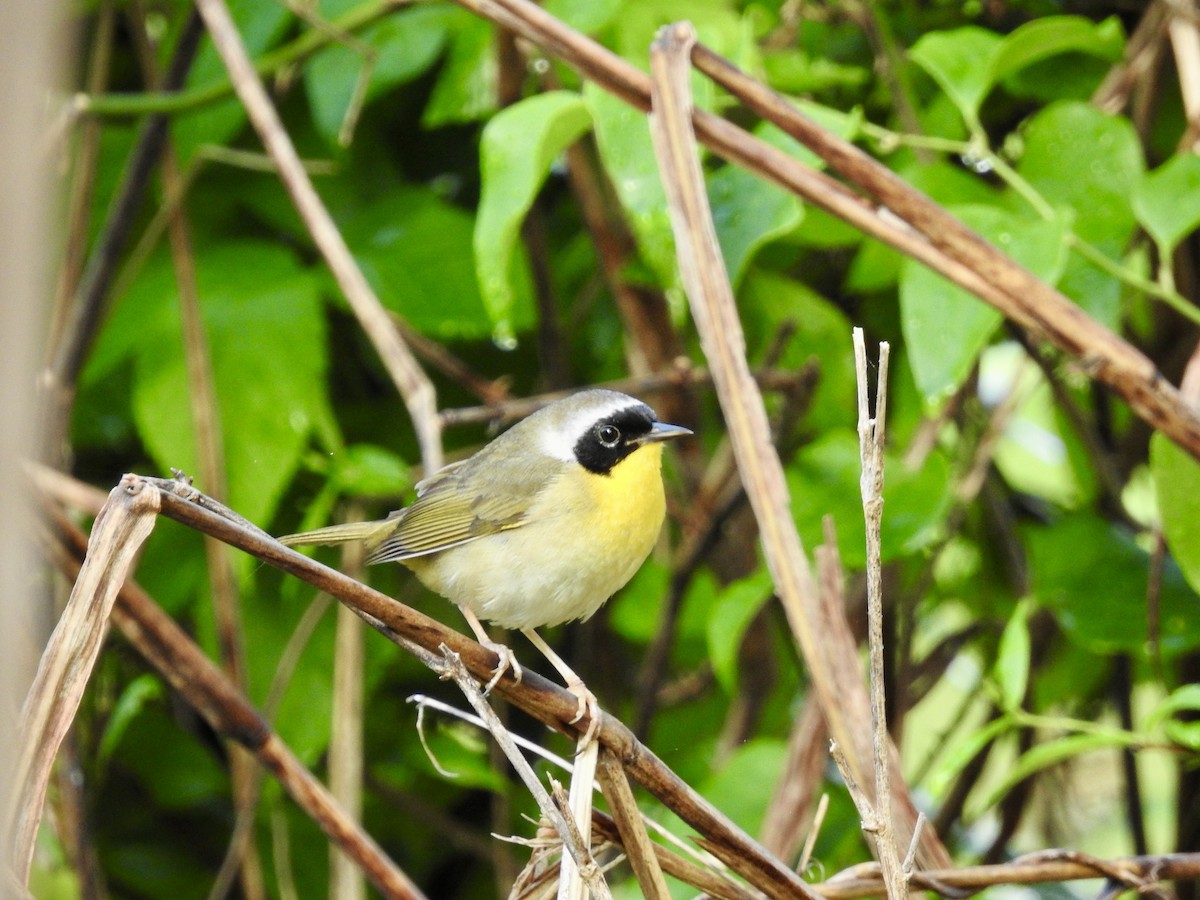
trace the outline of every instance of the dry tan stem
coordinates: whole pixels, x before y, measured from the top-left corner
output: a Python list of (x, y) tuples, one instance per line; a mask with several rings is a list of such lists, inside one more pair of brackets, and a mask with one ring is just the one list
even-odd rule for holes
[[(592, 798), (595, 787), (595, 778), (600, 749), (598, 742), (585, 735), (577, 745), (574, 767), (571, 780), (568, 801), (568, 808), (584, 847), (590, 855), (591, 845)], [(584, 900), (585, 894), (581, 872), (570, 855), (563, 854), (560, 866), (560, 877), (558, 895), (559, 900)]]
[(861, 467), (860, 486), (866, 529), (868, 631), (873, 767), (875, 782), (873, 819), (863, 823), (864, 829), (874, 832), (877, 852), (889, 898), (900, 900), (907, 897), (907, 880), (898, 852), (891, 811), (890, 758), (891, 742), (887, 728), (883, 655), (883, 635), (881, 529), (883, 502), (885, 425), (889, 344), (880, 344), (875, 416), (870, 415), (869, 384), (864, 336), (861, 328), (854, 328), (853, 338), (858, 390), (858, 427)]
[(506, 729), (483, 696), (479, 686), (463, 664), (462, 657), (444, 643), (440, 648), (443, 661), (443, 676), (455, 682), (488, 729), (521, 779), (536, 801), (543, 816), (554, 828), (562, 842), (564, 856), (569, 854), (574, 861), (578, 873), (596, 898), (607, 898), (611, 896), (596, 864), (579, 830), (548, 793)]
[[(130, 642), (217, 732), (226, 736), (253, 752), (265, 768), (273, 773), (315, 823), (356, 862), (387, 898), (420, 898), (422, 894), (287, 748), (270, 730), (264, 717), (246, 700), (244, 695), (162, 609), (131, 579), (122, 585), (112, 611), (112, 620)], [(89, 551), (86, 537), (63, 517), (52, 513), (60, 538), (51, 540), (51, 554), (67, 576), (77, 576), (80, 570), (79, 558)]]
[(638, 881), (642, 896), (650, 900), (668, 900), (671, 896), (654, 850), (654, 846), (647, 833), (630, 786), (623, 770), (610, 751), (606, 750), (600, 756), (598, 776), (628, 859)]
[(141, 546), (154, 527), (159, 506), (159, 491), (128, 475), (112, 492), (93, 528), (93, 544), (66, 607), (45, 650), (22, 712), (19, 728), (19, 750), (12, 807), (4, 813), (14, 839), (14, 862), (19, 879), (26, 881), (31, 863), (34, 839), (41, 816), (49, 775), (59, 746), (73, 719), (99, 652), (117, 593)]
[[(437, 671), (436, 649), (444, 643), (460, 655), (465, 666), (481, 684), (489, 680), (499, 661), (495, 653), (450, 628), (332, 569), (288, 549), (250, 523), (182, 483), (142, 477), (141, 482), (159, 488), (163, 514), (205, 534), (211, 534), (331, 594), (354, 609), (382, 633)], [(596, 738), (614, 752), (629, 774), (697, 832), (706, 836), (713, 851), (729, 867), (771, 897), (812, 896), (797, 877), (667, 767), (620, 722), (603, 714)], [(590, 723), (587, 717), (575, 722), (579, 700), (572, 693), (527, 668), (519, 685), (508, 672), (496, 685), (494, 692), (546, 724), (575, 738), (586, 731)]]
[(1179, 148), (1182, 152), (1200, 152), (1200, 26), (1197, 22), (1194, 11), (1191, 15), (1183, 15), (1179, 8), (1173, 8), (1169, 19), (1168, 32), (1175, 60), (1183, 106), (1188, 125)]
[[(1048, 850), (1028, 855), (1004, 864), (913, 872), (909, 886), (916, 888), (971, 893), (994, 885), (1011, 884), (1029, 885), (1053, 882), (1105, 878), (1119, 884), (1144, 890), (1159, 882), (1186, 880), (1200, 878), (1200, 853), (1187, 853), (1119, 858), (1114, 860), (1102, 860), (1072, 851)], [(815, 886), (826, 900), (855, 900), (879, 895), (883, 888), (877, 867), (857, 867)]]
[[(783, 469), (773, 445), (763, 401), (748, 371), (743, 334), (712, 222), (690, 126), (686, 55), (690, 47), (690, 26), (675, 26), (662, 32), (651, 51), (655, 104), (650, 126), (667, 193), (681, 272), (703, 349), (710, 365), (744, 485), (759, 527), (766, 560), (789, 623), (806, 660), (832, 735), (850, 751), (854, 772), (868, 772), (870, 753), (865, 727), (870, 720), (869, 700), (859, 672), (840, 669), (837, 654), (830, 651), (829, 630), (822, 628), (816, 586), (791, 515)], [(910, 834), (917, 814), (910, 801), (905, 808), (905, 832)], [(855, 658), (853, 649), (841, 659)]]
[[(337, 608), (334, 667), (333, 726), (330, 740), (328, 769), (330, 791), (339, 803), (356, 819), (361, 819), (363, 782), (363, 724), (364, 632), (362, 623), (352, 610), (339, 604)], [(350, 858), (335, 848), (331, 848), (329, 897), (333, 900), (363, 900), (365, 896), (365, 883)], [(359, 545), (348, 545), (344, 558), (345, 568), (354, 572), (362, 568), (363, 548)], [(351, 511), (350, 521), (363, 517)]]
[[(917, 260), (992, 305), (1040, 339), (1046, 339), (1081, 362), (1088, 374), (1120, 394), (1140, 417), (1200, 459), (1200, 415), (1185, 402), (1144, 354), (1085, 314), (1078, 306), (1006, 257), (925, 196), (851, 144), (826, 131), (796, 111), (788, 101), (699, 44), (692, 53), (696, 66), (738, 97), (753, 111), (781, 127), (827, 160), (833, 168), (884, 206), (885, 210), (826, 175), (808, 167), (729, 122), (703, 110), (690, 111), (697, 137), (720, 155), (797, 194)], [(526, 0), (456, 0), (459, 4), (523, 36), (555, 54), (602, 87), (644, 112), (650, 108), (650, 85), (644, 73)]]
[(197, 6), (240, 99), (291, 196), (300, 215), (355, 314), (399, 390), (413, 420), (426, 472), (442, 468), (443, 458), (434, 389), (390, 321), (313, 186), (278, 115), (259, 79), (223, 0), (198, 0)]

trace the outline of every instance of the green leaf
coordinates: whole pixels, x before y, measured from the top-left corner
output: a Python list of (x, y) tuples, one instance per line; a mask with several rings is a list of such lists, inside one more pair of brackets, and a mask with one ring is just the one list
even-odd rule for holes
[[(344, 236), (382, 302), (423, 333), (439, 339), (477, 339), (491, 336), (492, 322), (484, 306), (475, 274), (463, 261), (472, 258), (473, 222), (468, 214), (425, 187), (402, 187), (381, 192), (378, 196), (352, 206), (339, 219)], [(516, 332), (528, 328), (533, 319), (533, 307), (527, 282), (518, 276), (526, 270), (518, 267), (511, 321)]]
[(1049, 57), (1065, 53), (1082, 53), (1098, 57), (1108, 62), (1116, 62), (1123, 54), (1125, 42), (1121, 24), (1115, 16), (1098, 23), (1079, 16), (1048, 16), (1024, 23), (1004, 38), (998, 51), (992, 59), (991, 81), (997, 83), (1024, 68)]
[(1200, 157), (1189, 151), (1175, 156), (1156, 169), (1143, 175), (1133, 195), (1133, 207), (1139, 221), (1167, 255), (1190, 233), (1200, 226)]
[[(360, 79), (368, 75), (369, 81), (363, 100), (368, 101), (392, 87), (409, 81), (428, 69), (440, 56), (447, 42), (451, 8), (431, 5), (416, 5), (407, 10), (398, 10), (356, 36), (354, 46), (340, 42), (329, 45), (306, 65), (304, 73), (305, 86), (317, 130), (331, 143), (336, 141)], [(359, 5), (362, 0), (322, 0), (319, 14), (329, 19), (335, 18)], [(369, 61), (360, 49), (364, 47), (375, 53)]]
[(1150, 445), (1150, 467), (1155, 487), (1164, 536), (1172, 555), (1192, 588), (1200, 593), (1200, 463), (1161, 433), (1154, 433)]
[(643, 260), (650, 268), (661, 286), (672, 286), (677, 280), (673, 238), (665, 194), (660, 180), (646, 115), (589, 82), (584, 87), (583, 95), (591, 112), (601, 159), (625, 211)]
[(1018, 603), (1001, 636), (993, 674), (1000, 691), (1000, 706), (1004, 712), (1018, 711), (1023, 705), (1028, 680), (1031, 654), (1031, 641), (1028, 624), (1033, 603), (1027, 598)]
[(818, 365), (819, 379), (813, 395), (806, 420), (807, 427), (818, 433), (847, 424), (847, 411), (854, 408), (856, 392), (852, 343), (846, 338), (851, 332), (851, 323), (838, 307), (801, 282), (752, 266), (738, 293), (739, 308), (750, 346), (767, 346), (783, 328), (792, 329), (792, 334), (777, 363), (783, 369), (797, 369), (813, 361)]
[[(1066, 516), (1052, 525), (1023, 528), (1028, 556), (1033, 593), (1053, 614), (1072, 640), (1097, 653), (1126, 652), (1138, 658), (1147, 657), (1147, 585), (1151, 576), (1149, 556), (1129, 534), (1093, 515), (1079, 513)], [(1160, 645), (1165, 657), (1200, 646), (1200, 619), (1196, 617), (1197, 597), (1187, 586), (1177, 566), (1170, 561), (1163, 567), (1158, 602)], [(1183, 494), (1184, 487), (1175, 483), (1170, 491)]]
[(125, 686), (107, 719), (97, 752), (98, 760), (106, 762), (123, 738), (130, 725), (147, 705), (162, 698), (164, 694), (163, 683), (157, 675), (146, 673), (135, 678)]
[(594, 34), (609, 25), (621, 10), (623, 0), (546, 0), (543, 6), (546, 12), (569, 25), (576, 30), (588, 34)]
[(738, 680), (738, 657), (743, 635), (753, 619), (772, 595), (773, 587), (769, 573), (763, 568), (753, 575), (732, 583), (720, 592), (708, 620), (708, 643), (714, 675), (729, 694), (735, 693)]
[[(929, 402), (936, 402), (953, 392), (966, 378), (1003, 317), (997, 310), (911, 259), (904, 264), (900, 279), (901, 322), (916, 384)], [(1067, 221), (1060, 219), (1030, 221), (993, 206), (964, 206), (950, 209), (968, 225), (1042, 280), (1053, 284), (1061, 274), (1066, 257)]]
[[(806, 546), (812, 547), (823, 541), (822, 520), (826, 514), (833, 515), (837, 529), (839, 551), (847, 568), (861, 568), (865, 563), (865, 533), (859, 488), (860, 464), (857, 433), (848, 427), (829, 431), (801, 450), (786, 472), (793, 513)], [(885, 457), (884, 512), (881, 528), (882, 552), (884, 562), (917, 551), (936, 537), (949, 502), (949, 469), (943, 457), (936, 453), (928, 456), (922, 468), (914, 471), (907, 468), (900, 459), (889, 453)]]
[(490, 315), (498, 341), (509, 341), (514, 337), (512, 319), (516, 296), (512, 286), (511, 264), (521, 225), (557, 156), (587, 130), (591, 121), (587, 107), (579, 95), (565, 91), (554, 91), (534, 96), (510, 106), (492, 118), (484, 128), (481, 146), (482, 193), (475, 225), (473, 242), (476, 272), (484, 304)]
[(770, 739), (755, 739), (737, 748), (720, 769), (699, 786), (699, 792), (746, 831), (754, 834), (758, 831), (787, 756), (786, 744), (782, 741)]
[(736, 290), (751, 260), (762, 246), (794, 229), (802, 220), (803, 208), (795, 196), (733, 164), (723, 167), (708, 179), (708, 190), (714, 223), (731, 284)]
[(422, 118), (422, 124), (427, 130), (458, 123), (476, 121), (495, 110), (498, 67), (493, 38), (493, 28), (487, 21), (460, 9), (446, 22), (450, 39), (448, 56), (440, 71), (436, 84)]
[[(326, 356), (324, 319), (313, 274), (299, 267), (292, 255), (277, 247), (246, 240), (219, 245), (197, 258), (197, 285), (211, 359), (229, 489), (229, 504), (252, 521), (266, 523), (299, 462), (314, 422), (328, 413), (324, 404)], [(189, 397), (193, 393), (186, 374), (173, 273), (162, 256), (134, 286), (127, 301), (129, 311), (148, 310), (138, 333), (132, 409), (142, 440), (163, 472), (173, 467), (198, 475)]]
[(384, 448), (367, 444), (356, 444), (349, 447), (335, 458), (330, 480), (339, 492), (354, 496), (393, 495), (411, 485), (412, 481), (408, 465), (394, 453)]
[(973, 26), (953, 30), (932, 32), (921, 37), (909, 52), (909, 58), (922, 67), (937, 83), (958, 109), (969, 127), (978, 128), (978, 112), (983, 100), (993, 85), (992, 67), (1002, 48), (1003, 40), (992, 32)]
[(1106, 115), (1088, 104), (1075, 102), (1060, 102), (1047, 107), (1030, 119), (1024, 128), (1025, 148), (1018, 165), (1018, 172), (1053, 205), (1074, 209), (1073, 230), (1082, 238), (1106, 246), (1108, 242), (1123, 246), (1132, 233), (1135, 223), (1130, 199), (1141, 180), (1144, 166), (1138, 137), (1128, 119)]

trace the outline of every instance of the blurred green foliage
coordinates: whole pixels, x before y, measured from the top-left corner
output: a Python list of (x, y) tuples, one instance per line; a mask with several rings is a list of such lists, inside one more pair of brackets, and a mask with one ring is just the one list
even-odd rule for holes
[[(863, 559), (850, 325), (894, 347), (883, 540), (896, 716), (914, 789), (935, 815), (962, 777), (972, 799), (941, 836), (965, 860), (995, 836), (1014, 752), (1021, 777), (1056, 767), (1058, 791), (1072, 792), (1071, 767), (1094, 750), (1174, 741), (1178, 766), (1195, 764), (1196, 655), (1200, 642), (1200, 469), (1066, 361), (943, 279), (735, 167), (705, 158), (714, 213), (755, 365), (784, 334), (770, 367), (789, 374), (813, 364), (819, 381), (798, 411), (771, 392), (797, 527), (810, 549), (832, 514), (854, 601)], [(447, 2), (387, 10), (381, 1), (322, 0), (301, 20), (280, 3), (232, 2), (249, 51), (259, 60), (323, 34), (315, 53), (265, 73), (293, 141), (320, 169), (314, 181), (383, 305), (487, 379), (505, 379), (516, 396), (564, 386), (543, 362), (557, 350), (571, 386), (623, 377), (638, 342), (613, 303), (612, 279), (663, 300), (685, 355), (703, 365), (679, 286), (669, 225), (645, 117), (530, 46), (515, 74), (522, 97), (501, 110), (497, 30)], [(883, 160), (1105, 324), (1134, 335), (1173, 380), (1193, 348), (1200, 172), (1194, 155), (1174, 151), (1185, 124), (1169, 70), (1151, 85), (1145, 122), (1101, 111), (1093, 101), (1136, 24), (1122, 4), (1088, 3), (1088, 18), (1050, 14), (1059, 4), (811, 4), (762, 0), (556, 0), (545, 7), (641, 66), (659, 25), (690, 17), (705, 41)], [(183, 202), (213, 370), (231, 506), (276, 534), (324, 524), (349, 502), (375, 517), (409, 500), (419, 458), (404, 405), (337, 292), (275, 175), (213, 149), (260, 150), (237, 102), (227, 95), (172, 118), (171, 137), (190, 178)], [(595, 621), (553, 634), (607, 707), (628, 721), (650, 701), (639, 678), (664, 621), (674, 621), (646, 743), (744, 828), (757, 831), (782, 772), (791, 725), (807, 695), (806, 676), (755, 550), (751, 519), (735, 509), (667, 613), (674, 577), (665, 547)], [(112, 642), (80, 720), (80, 748), (95, 848), (113, 897), (205, 897), (234, 827), (226, 750), (119, 639)], [(433, 897), (481, 897), (494, 891), (490, 857), (477, 847), (496, 828), (526, 834), (533, 805), (487, 758), (486, 741), (465, 726), (428, 715), (426, 740), (453, 780), (439, 775), (421, 748), (408, 695), (423, 691), (456, 703), (453, 689), (371, 634), (365, 660), (366, 827)], [(80, 385), (71, 438), (77, 473), (107, 488), (125, 471), (197, 470), (175, 271), (166, 241), (146, 240), (126, 262)], [(243, 559), (238, 566), (249, 692), (302, 759), (321, 773), (330, 739), (334, 619), (330, 608), (279, 667), (313, 597), (299, 584)], [(163, 523), (146, 548), (138, 580), (214, 654), (216, 642), (201, 540)], [(255, 824), (271, 895), (291, 883), (303, 898), (327, 895), (326, 839), (268, 782)], [(1119, 768), (1104, 756), (1105, 829), (1074, 822), (1055, 838), (1092, 853), (1133, 852), (1125, 815), (1151, 816), (1154, 834), (1174, 834), (1173, 811), (1200, 800), (1154, 778), (1149, 803), (1132, 811)], [(607, 185), (608, 214), (632, 234), (633, 251), (607, 274), (564, 165), (564, 148), (581, 139)], [(100, 222), (129, 155), (136, 124), (114, 114), (103, 118), (90, 221)], [(832, 807), (815, 852), (827, 874), (866, 857), (844, 789), (831, 778)], [(368, 573), (373, 584), (457, 627), (458, 613), (390, 566)], [(807, 153), (697, 78), (698, 100), (798, 156)], [(722, 444), (723, 424), (710, 390), (700, 388), (694, 427), (705, 457)], [(126, 29), (113, 48), (113, 89), (145, 91)], [(52, 835), (37, 880), (41, 897), (72, 895)], [(168, 59), (188, 4), (158, 3), (149, 17)], [(1023, 829), (1002, 831), (994, 856), (1043, 847), (1030, 799)], [(687, 516), (696, 460), (668, 459), (673, 506)], [(187, 83), (192, 92), (225, 83), (221, 64), (207, 41)], [(463, 381), (434, 373), (441, 407), (478, 403)], [(451, 452), (475, 449), (490, 433), (468, 426), (447, 432)], [(152, 234), (165, 199), (159, 192), (134, 235)], [(512, 799), (507, 826), (496, 824), (488, 804), (499, 793)], [(566, 751), (541, 728), (517, 717), (513, 729)], [(76, 12), (85, 44), (98, 16), (92, 3)], [(308, 20), (356, 21), (352, 35)], [(1132, 717), (1123, 719), (1113, 696), (1134, 697)], [(960, 492), (983, 451), (980, 482)], [(967, 764), (998, 747), (979, 770)]]

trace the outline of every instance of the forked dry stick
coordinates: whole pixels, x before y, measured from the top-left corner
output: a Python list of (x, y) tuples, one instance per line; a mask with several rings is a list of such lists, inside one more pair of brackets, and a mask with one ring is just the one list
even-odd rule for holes
[(51, 769), (63, 738), (74, 718), (100, 650), (116, 596), (141, 547), (153, 528), (159, 508), (159, 492), (128, 476), (109, 494), (109, 502), (93, 526), (94, 552), (90, 552), (73, 587), (70, 598), (42, 656), (22, 712), (17, 731), (19, 746), (14, 789), (9, 809), (3, 810), (5, 833), (12, 835), (12, 857), (17, 877), (24, 883), (28, 878), (36, 833), (40, 822)]
[[(726, 421), (742, 481), (757, 522), (766, 561), (789, 624), (811, 672), (812, 682), (833, 737), (847, 749), (856, 777), (861, 781), (870, 768), (870, 742), (865, 737), (871, 707), (860, 673), (837, 668), (817, 603), (817, 588), (789, 507), (789, 493), (778, 453), (773, 446), (763, 399), (751, 376), (745, 353), (745, 339), (713, 223), (692, 128), (688, 57), (696, 36), (690, 25), (683, 23), (663, 28), (651, 51), (654, 110), (651, 116), (651, 132), (667, 196), (682, 279)], [(913, 834), (917, 813), (909, 795), (901, 795), (904, 835)], [(948, 856), (935, 837), (923, 844), (928, 856), (937, 860)], [(899, 767), (895, 753), (891, 765)]]
[(907, 877), (899, 856), (892, 820), (890, 776), (890, 741), (886, 718), (884, 666), (883, 662), (881, 528), (883, 506), (884, 458), (888, 363), (890, 347), (886, 342), (880, 343), (875, 411), (873, 418), (870, 411), (866, 352), (862, 328), (854, 328), (853, 335), (858, 391), (858, 427), (861, 467), (860, 485), (866, 530), (868, 632), (873, 762), (875, 785), (872, 819), (863, 823), (864, 829), (873, 832), (887, 893), (891, 900), (907, 898)]

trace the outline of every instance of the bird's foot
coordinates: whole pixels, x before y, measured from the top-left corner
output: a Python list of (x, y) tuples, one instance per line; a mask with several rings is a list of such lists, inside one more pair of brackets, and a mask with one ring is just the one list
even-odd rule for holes
[(576, 716), (567, 724), (574, 724), (587, 715), (589, 721), (587, 729), (577, 744), (577, 753), (594, 740), (600, 724), (600, 717), (601, 711), (596, 696), (586, 686), (580, 678), (576, 677), (567, 680), (566, 688), (576, 696), (578, 702)]
[(497, 665), (493, 670), (491, 678), (484, 687), (483, 696), (488, 696), (505, 672), (511, 670), (516, 683), (521, 683), (523, 676), (523, 670), (511, 649), (506, 645), (488, 640), (481, 642), (483, 646), (497, 654), (499, 661)]

